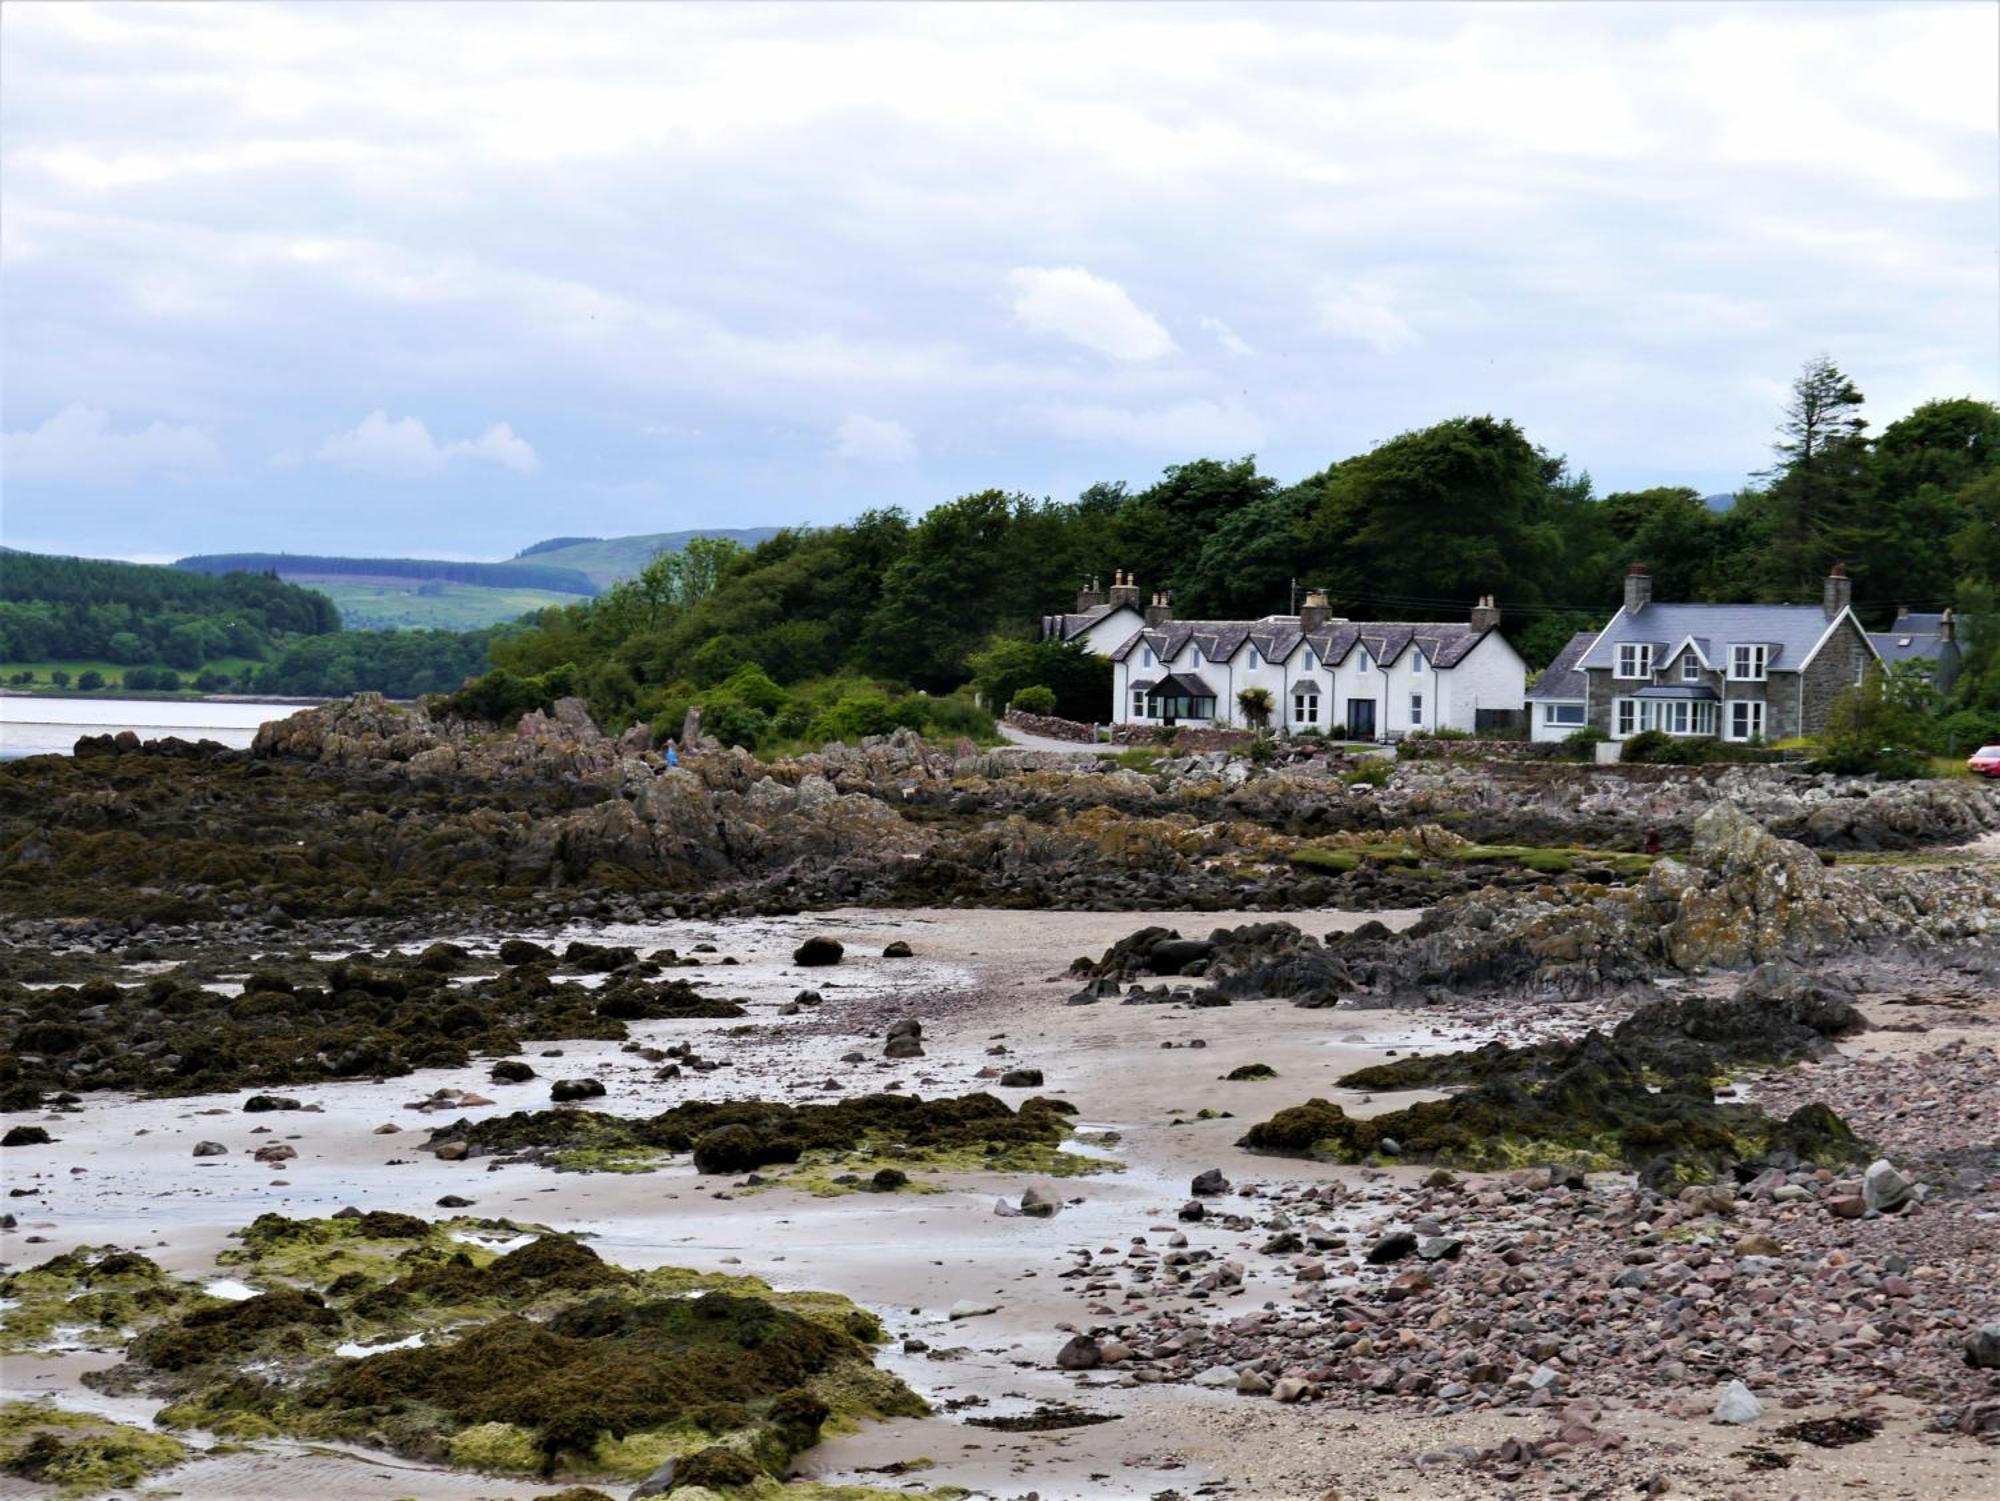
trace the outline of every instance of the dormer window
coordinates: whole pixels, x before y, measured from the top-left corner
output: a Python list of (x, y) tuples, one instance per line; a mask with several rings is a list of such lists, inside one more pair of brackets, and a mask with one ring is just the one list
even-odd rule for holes
[(1690, 651), (1682, 657), (1681, 674), (1683, 682), (1699, 682), (1702, 674), (1701, 664), (1698, 658)]
[(1731, 646), (1729, 676), (1732, 681), (1764, 681), (1767, 676), (1769, 647), (1764, 644), (1736, 644)]
[(1648, 643), (1623, 643), (1618, 646), (1616, 676), (1621, 679), (1648, 679), (1652, 673), (1652, 645)]

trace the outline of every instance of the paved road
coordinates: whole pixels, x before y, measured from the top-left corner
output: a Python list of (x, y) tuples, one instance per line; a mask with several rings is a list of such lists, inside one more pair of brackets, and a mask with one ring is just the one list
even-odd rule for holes
[(1098, 746), (1087, 742), (1073, 742), (1028, 734), (1003, 721), (998, 726), (1000, 734), (1012, 744), (1027, 749), (1053, 752), (1071, 755), (1094, 755), (1111, 747)]

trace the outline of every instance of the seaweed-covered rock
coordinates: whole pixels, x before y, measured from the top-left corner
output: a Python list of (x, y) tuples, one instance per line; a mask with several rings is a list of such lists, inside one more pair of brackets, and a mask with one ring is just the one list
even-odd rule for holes
[(1823, 1105), (1808, 1105), (1780, 1122), (1752, 1105), (1716, 1102), (1704, 1079), (1678, 1078), (1656, 1091), (1642, 1062), (1595, 1032), (1577, 1042), (1518, 1049), (1488, 1049), (1439, 1061), (1445, 1068), (1466, 1068), (1477, 1081), (1461, 1093), (1361, 1119), (1320, 1098), (1281, 1112), (1250, 1129), (1238, 1144), (1253, 1151), (1357, 1161), (1380, 1155), (1460, 1167), (1489, 1168), (1537, 1163), (1634, 1168), (1654, 1186), (1752, 1173), (1766, 1166), (1810, 1162), (1834, 1167), (1864, 1157), (1865, 1148), (1839, 1118)]
[(51, 1144), (53, 1139), (44, 1127), (33, 1125), (18, 1125), (8, 1129), (4, 1136), (0, 1138), (0, 1146), (9, 1147), (20, 1147), (46, 1145)]
[(796, 948), (792, 956), (794, 964), (803, 967), (821, 967), (839, 964), (844, 956), (844, 946), (837, 940), (821, 934), (807, 939)]

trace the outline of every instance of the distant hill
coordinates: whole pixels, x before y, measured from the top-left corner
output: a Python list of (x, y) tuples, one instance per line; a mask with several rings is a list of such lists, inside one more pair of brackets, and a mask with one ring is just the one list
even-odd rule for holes
[(605, 538), (557, 537), (538, 542), (520, 551), (513, 562), (531, 559), (537, 564), (565, 566), (582, 572), (601, 588), (638, 573), (658, 553), (680, 551), (691, 538), (726, 538), (750, 547), (777, 534), (776, 526), (735, 529), (705, 529)]
[(360, 630), (417, 629), (475, 630), (517, 619), (532, 612), (593, 597), (619, 580), (636, 575), (656, 554), (679, 550), (694, 537), (725, 537), (749, 546), (776, 534), (777, 527), (693, 530), (608, 538), (560, 536), (533, 543), (508, 560), (491, 562), (409, 558), (368, 558), (280, 553), (233, 553), (196, 555), (180, 559), (172, 567), (200, 574), (273, 574), (286, 582), (312, 587), (334, 600), (347, 627)]
[(1720, 513), (1730, 511), (1735, 506), (1737, 498), (1734, 493), (1723, 493), (1703, 497), (1703, 504), (1710, 511)]

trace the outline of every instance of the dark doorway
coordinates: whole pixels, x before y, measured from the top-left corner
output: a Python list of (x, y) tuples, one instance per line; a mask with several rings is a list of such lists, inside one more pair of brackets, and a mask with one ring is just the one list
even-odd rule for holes
[(1376, 700), (1350, 698), (1347, 703), (1347, 734), (1350, 739), (1372, 741), (1376, 736)]

